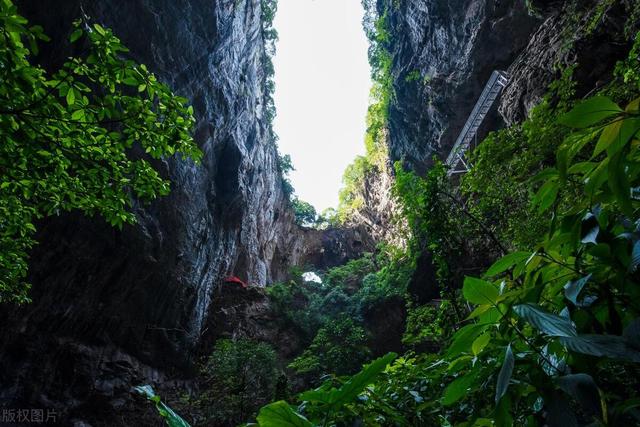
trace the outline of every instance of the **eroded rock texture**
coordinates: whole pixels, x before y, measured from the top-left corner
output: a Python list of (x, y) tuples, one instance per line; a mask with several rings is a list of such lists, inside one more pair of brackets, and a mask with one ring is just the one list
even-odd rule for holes
[(545, 20), (532, 36), (527, 46), (508, 70), (511, 80), (502, 94), (499, 110), (506, 123), (510, 125), (524, 120), (528, 114), (542, 99), (551, 83), (561, 77), (562, 71), (570, 67), (575, 67), (571, 78), (576, 84), (576, 95), (580, 98), (600, 88), (610, 81), (617, 61), (625, 59), (631, 47), (638, 28), (632, 28), (629, 18), (633, 15), (633, 9), (638, 7), (633, 0), (627, 1), (603, 2), (589, 1), (579, 2), (538, 1), (533, 3), (544, 16)]
[[(54, 41), (44, 51), (42, 62), (52, 68), (71, 52), (65, 47), (72, 21), (83, 14), (114, 31), (131, 50), (132, 57), (146, 64), (177, 93), (190, 99), (197, 117), (196, 139), (205, 156), (200, 166), (176, 158), (155, 164), (172, 182), (172, 194), (148, 206), (135, 206), (139, 224), (116, 231), (99, 220), (67, 215), (42, 223), (30, 269), (33, 303), (21, 308), (6, 307), (0, 315), (0, 402), (9, 407), (56, 408), (66, 424), (83, 421), (93, 425), (140, 425), (146, 421), (130, 421), (121, 415), (130, 410), (130, 386), (153, 381), (166, 384), (171, 374), (187, 375), (210, 316), (215, 317), (223, 330), (234, 318), (222, 319), (210, 309), (222, 277), (233, 274), (258, 287), (286, 278), (290, 266), (308, 263), (319, 257), (326, 264), (336, 263), (316, 251), (336, 246), (323, 243), (324, 234), (295, 227), (283, 190), (277, 164), (277, 154), (266, 118), (265, 50), (260, 0), (163, 0), (93, 1), (71, 0), (48, 2), (25, 0), (18, 4), (32, 22), (42, 24)], [(334, 257), (349, 256), (343, 246), (358, 246), (363, 239), (347, 232)]]
[[(386, 12), (390, 33), (390, 49), (393, 61), (392, 72), (395, 95), (390, 107), (389, 130), (390, 153), (393, 160), (405, 159), (407, 165), (420, 172), (429, 167), (433, 154), (445, 157), (457, 137), (492, 71), (507, 68), (529, 41), (529, 37), (538, 24), (537, 20), (528, 15), (524, 1), (482, 0), (408, 0), (404, 1), (384, 0), (378, 2), (379, 14)], [(486, 122), (489, 129), (496, 122), (497, 117), (494, 113)]]

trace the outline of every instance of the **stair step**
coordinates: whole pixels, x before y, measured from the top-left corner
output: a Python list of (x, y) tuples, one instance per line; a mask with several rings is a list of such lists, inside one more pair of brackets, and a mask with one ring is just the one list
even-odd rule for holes
[(488, 114), (503, 88), (508, 82), (508, 78), (505, 72), (499, 71), (494, 71), (488, 81), (461, 132), (446, 160), (447, 165), (451, 168), (449, 174), (453, 173), (453, 167), (458, 165), (462, 160), (462, 156), (464, 156), (486, 116)]

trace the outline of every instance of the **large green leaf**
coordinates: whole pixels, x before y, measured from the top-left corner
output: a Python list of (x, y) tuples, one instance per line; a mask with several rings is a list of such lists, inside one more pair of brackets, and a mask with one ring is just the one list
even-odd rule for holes
[(640, 350), (636, 348), (623, 337), (611, 335), (580, 335), (572, 337), (560, 337), (560, 342), (569, 349), (575, 352), (600, 357), (607, 357), (615, 359), (626, 360), (634, 362), (640, 362)]
[(443, 405), (447, 406), (451, 405), (459, 400), (464, 396), (465, 396), (475, 380), (475, 376), (472, 372), (466, 375), (456, 379), (451, 383), (447, 386), (444, 392), (442, 401)]
[(598, 190), (602, 187), (607, 180), (607, 173), (609, 161), (609, 158), (605, 158), (603, 161), (599, 162), (595, 168), (585, 177), (585, 192), (590, 196), (594, 196)]
[(261, 409), (257, 417), (258, 425), (261, 427), (311, 427), (314, 425), (303, 416), (294, 411), (288, 403), (284, 401), (278, 401), (265, 406)]
[(470, 350), (473, 343), (478, 336), (487, 329), (488, 326), (483, 324), (471, 324), (465, 326), (456, 332), (457, 333), (453, 336), (453, 340), (447, 351), (447, 356), (457, 356)]
[(527, 321), (536, 328), (547, 335), (551, 336), (566, 337), (573, 337), (577, 336), (577, 332), (572, 322), (565, 318), (544, 311), (541, 307), (531, 304), (521, 304), (513, 307), (516, 314)]
[(559, 122), (564, 125), (575, 128), (586, 128), (594, 125), (606, 119), (620, 114), (622, 110), (619, 106), (607, 97), (597, 96), (588, 99), (575, 106), (572, 110), (560, 117)]
[(593, 153), (593, 157), (597, 156), (604, 151), (619, 138), (620, 130), (622, 125), (622, 121), (615, 121), (605, 127), (600, 136)]
[(497, 404), (507, 391), (512, 376), (515, 360), (513, 354), (510, 343), (506, 348), (504, 361), (498, 376), (496, 387), (495, 402)]
[(556, 200), (559, 190), (559, 182), (556, 180), (549, 180), (543, 184), (534, 197), (532, 201), (533, 204), (538, 206), (538, 211), (543, 212), (553, 205)]
[(331, 394), (329, 391), (321, 390), (315, 389), (317, 390), (311, 390), (304, 392), (299, 395), (299, 399), (302, 401), (314, 402), (323, 403), (331, 403)]
[(607, 146), (607, 153), (610, 157), (616, 155), (624, 146), (628, 144), (631, 139), (635, 136), (640, 128), (640, 119), (633, 117), (631, 118), (625, 118), (621, 123), (620, 129), (618, 134), (614, 138), (611, 144)]
[(366, 386), (372, 383), (381, 372), (384, 371), (388, 364), (392, 362), (397, 357), (397, 353), (388, 353), (388, 354), (375, 360), (364, 367), (362, 371), (352, 377), (338, 389), (331, 391), (330, 404), (335, 407), (352, 402), (359, 394), (363, 392)]
[(489, 333), (485, 333), (476, 338), (472, 344), (472, 351), (474, 355), (479, 355), (482, 351), (488, 344), (491, 340), (491, 334)]
[(592, 130), (587, 132), (582, 132), (574, 133), (567, 137), (556, 153), (556, 158), (558, 174), (561, 182), (566, 180), (568, 169), (574, 158), (593, 138), (593, 134)]
[(631, 215), (633, 210), (631, 205), (630, 186), (626, 171), (624, 154), (621, 152), (610, 157), (607, 171), (608, 175), (608, 185), (615, 197), (624, 214)]
[(466, 277), (463, 286), (463, 294), (465, 299), (469, 302), (475, 304), (495, 304), (499, 294), (498, 288), (491, 283), (483, 280), (471, 277)]
[(515, 252), (506, 255), (497, 261), (485, 272), (485, 276), (490, 277), (497, 275), (526, 260), (531, 256), (531, 252)]

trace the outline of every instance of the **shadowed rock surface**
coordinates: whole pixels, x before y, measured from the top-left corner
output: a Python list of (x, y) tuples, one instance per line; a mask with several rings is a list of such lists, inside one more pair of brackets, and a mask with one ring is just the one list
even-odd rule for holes
[(70, 54), (67, 43), (72, 21), (85, 13), (91, 20), (110, 28), (130, 48), (133, 59), (145, 64), (177, 93), (187, 98), (194, 107), (197, 123), (195, 138), (204, 154), (201, 166), (175, 158), (154, 164), (172, 183), (172, 194), (147, 206), (134, 206), (139, 223), (117, 231), (98, 219), (87, 219), (77, 215), (64, 215), (41, 224), (30, 268), (33, 304), (20, 308), (6, 307), (0, 315), (3, 327), (0, 337), (0, 401), (11, 407), (56, 408), (65, 422), (82, 421), (95, 425), (145, 425), (158, 417), (144, 417), (144, 411), (133, 422), (119, 416), (130, 410), (130, 386), (147, 382), (168, 384), (167, 377), (187, 375), (209, 317), (220, 318), (211, 308), (222, 277), (233, 274), (258, 287), (285, 279), (291, 266), (318, 262), (322, 268), (340, 263), (370, 247), (358, 234), (348, 231), (327, 233), (301, 229), (293, 223), (293, 214), (282, 190), (276, 148), (266, 117), (267, 96), (261, 2), (257, 0), (162, 0), (100, 1), (65, 0), (44, 6), (41, 1), (25, 0), (17, 4), (32, 23), (42, 24), (53, 41), (42, 47), (42, 63), (52, 69)]
[[(156, 163), (161, 173), (172, 181), (172, 194), (147, 206), (135, 206), (138, 223), (118, 231), (100, 221), (71, 214), (41, 223), (30, 269), (34, 303), (21, 308), (3, 307), (0, 311), (0, 406), (57, 409), (62, 425), (161, 425), (153, 409), (130, 394), (131, 385), (151, 383), (168, 393), (188, 389), (193, 360), (210, 349), (219, 337), (248, 336), (275, 344), (284, 359), (300, 351), (297, 335), (279, 329), (262, 287), (287, 278), (289, 267), (296, 265), (320, 270), (341, 264), (373, 248), (376, 241), (395, 237), (389, 225), (395, 206), (389, 194), (393, 177), (389, 169), (367, 179), (364, 191), (365, 208), (353, 229), (307, 230), (296, 226), (281, 185), (276, 148), (266, 120), (265, 50), (259, 0), (149, 0), (105, 1), (60, 0), (52, 4), (34, 0), (22, 0), (19, 5), (33, 23), (42, 24), (55, 41), (42, 48), (42, 63), (53, 66), (70, 53), (64, 46), (73, 20), (83, 14), (115, 31), (137, 61), (145, 63), (164, 81), (193, 104), (198, 121), (195, 137), (205, 156), (200, 166), (176, 158)], [(564, 52), (558, 35), (569, 17), (559, 12), (560, 1), (535, 1), (545, 20), (528, 16), (523, 0), (377, 0), (378, 11), (388, 10), (395, 96), (391, 104), (388, 140), (392, 160), (403, 159), (418, 172), (426, 171), (433, 153), (445, 157), (493, 69), (508, 69), (512, 77), (501, 101), (500, 112), (509, 124), (522, 119), (556, 76), (554, 62), (583, 64), (576, 71), (579, 81), (606, 79), (613, 62), (628, 50), (629, 41), (621, 35), (621, 11), (608, 9), (603, 17), (612, 26), (589, 35), (576, 31), (574, 50)], [(402, 301), (393, 301), (386, 307), (375, 307), (364, 319), (374, 335), (373, 345), (376, 354), (398, 348), (406, 314)], [(438, 295), (429, 255), (422, 256), (409, 290), (424, 302)], [(222, 285), (223, 277), (234, 274), (251, 285), (249, 289)], [(495, 111), (478, 137), (501, 123)], [(419, 79), (406, 78), (417, 71)]]
[(577, 64), (573, 74), (578, 97), (583, 97), (610, 81), (616, 62), (625, 59), (633, 43), (630, 34), (634, 34), (638, 30), (624, 27), (630, 13), (623, 3), (615, 2), (604, 9), (601, 16), (593, 1), (586, 1), (577, 8), (571, 5), (562, 6), (561, 2), (534, 2), (541, 12), (546, 14), (544, 22), (531, 37), (527, 46), (508, 70), (511, 80), (503, 92), (499, 110), (506, 123), (510, 125), (524, 120), (533, 107), (539, 103), (547, 91), (548, 85), (561, 76), (561, 70), (572, 65)]
[[(431, 163), (432, 155), (446, 157), (493, 70), (507, 69), (528, 42), (539, 21), (528, 15), (524, 0), (512, 1), (490, 0), (409, 0), (400, 2), (382, 0), (377, 3), (380, 15), (386, 10), (390, 31), (389, 48), (393, 59), (392, 74), (395, 97), (390, 106), (389, 129), (389, 147), (392, 160), (405, 160), (407, 165), (419, 172), (424, 172)], [(478, 140), (498, 122), (495, 111), (486, 121), (478, 136)]]

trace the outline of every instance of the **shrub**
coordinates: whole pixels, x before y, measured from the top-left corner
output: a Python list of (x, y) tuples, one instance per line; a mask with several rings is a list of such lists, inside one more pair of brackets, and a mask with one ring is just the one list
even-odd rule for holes
[(367, 341), (367, 335), (364, 329), (347, 316), (341, 316), (334, 320), (330, 320), (323, 326), (319, 330), (309, 347), (288, 366), (296, 372), (317, 379), (326, 374), (333, 373), (340, 375), (354, 373), (371, 354), (366, 345)]
[(276, 354), (270, 345), (242, 338), (237, 340), (223, 339), (218, 341), (213, 352), (201, 369), (201, 392), (194, 401), (195, 406), (202, 412), (202, 425), (236, 425), (253, 416), (258, 408), (273, 399), (276, 382)]
[(295, 196), (291, 202), (294, 210), (295, 220), (296, 224), (307, 227), (313, 227), (317, 225), (319, 220), (316, 210), (313, 205), (298, 198)]

